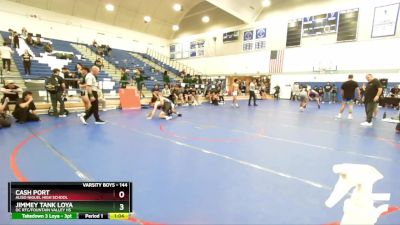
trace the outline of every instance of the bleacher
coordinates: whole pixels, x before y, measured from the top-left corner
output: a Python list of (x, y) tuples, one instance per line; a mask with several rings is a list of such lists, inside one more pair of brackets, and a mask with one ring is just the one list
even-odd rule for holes
[[(122, 50), (118, 49), (112, 49), (112, 53), (111, 56), (106, 56), (103, 58), (118, 68), (128, 68), (131, 72), (130, 76), (132, 77), (134, 76), (133, 72), (134, 72), (136, 68), (140, 68), (143, 72), (142, 75), (144, 78), (144, 84), (147, 89), (151, 90), (158, 83), (161, 87), (164, 85), (163, 78), (163, 71), (157, 71), (149, 65), (142, 61), (132, 56), (129, 51)], [(93, 46), (87, 46), (92, 49), (92, 51), (96, 52), (96, 48)], [(170, 77), (170, 83), (177, 83), (174, 79)]]
[[(38, 57), (42, 57), (45, 53), (43, 46), (29, 46), (29, 49), (35, 58), (31, 60), (31, 75), (25, 75), (22, 57), (14, 50), (13, 59), (22, 78), (26, 80), (39, 80), (44, 79), (52, 75), (51, 67), (47, 63), (39, 62)], [(72, 42), (54, 39), (50, 39), (46, 38), (47, 41), (51, 41), (53, 46), (53, 51), (67, 52), (71, 53), (75, 56), (72, 60), (66, 61), (65, 66), (73, 73), (76, 69), (76, 65), (79, 63), (89, 68), (95, 63), (87, 59), (76, 57), (83, 54), (80, 52), (71, 45)], [(111, 76), (102, 70), (98, 76), (100, 82), (106, 80), (112, 81)], [(7, 32), (1, 31), (1, 34), (4, 40), (8, 40), (9, 33)], [(119, 88), (119, 84), (116, 83), (112, 90), (105, 90), (105, 94), (113, 90), (117, 91)], [(23, 41), (21, 38), (19, 42)]]
[(155, 63), (160, 66), (166, 70), (170, 71), (171, 72), (177, 76), (181, 75), (180, 74), (180, 71), (169, 65), (165, 63), (164, 63), (157, 59), (145, 53), (137, 53), (143, 56), (142, 57), (147, 59)]
[[(31, 60), (31, 75), (37, 77), (47, 76), (51, 75), (51, 68), (46, 64), (39, 63), (37, 60)], [(16, 65), (18, 70), (23, 78), (25, 79), (29, 79), (31, 77), (29, 76), (25, 76), (24, 68), (22, 58), (15, 50), (13, 54), (13, 59)], [(33, 53), (38, 57), (41, 52), (45, 53), (44, 52), (43, 48), (36, 47), (32, 47), (31, 49)], [(0, 32), (4, 40), (9, 40), (9, 32), (2, 31)]]

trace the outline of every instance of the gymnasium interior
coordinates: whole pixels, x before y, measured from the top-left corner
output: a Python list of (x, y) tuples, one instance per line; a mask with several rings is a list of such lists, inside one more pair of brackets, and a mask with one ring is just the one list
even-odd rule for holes
[[(396, 175), (400, 170), (400, 63), (399, 0), (0, 0), (0, 171), (0, 224), (67, 224), (212, 225), (216, 224), (317, 225), (400, 225), (400, 182)], [(46, 198), (29, 192), (45, 193), (48, 188), (51, 194)], [(356, 84), (348, 93), (346, 84), (350, 81)], [(25, 110), (30, 116), (22, 118), (18, 110)], [(89, 189), (88, 185), (102, 185), (103, 189)], [(105, 188), (108, 183), (120, 188)], [(48, 208), (46, 202), (55, 204)]]

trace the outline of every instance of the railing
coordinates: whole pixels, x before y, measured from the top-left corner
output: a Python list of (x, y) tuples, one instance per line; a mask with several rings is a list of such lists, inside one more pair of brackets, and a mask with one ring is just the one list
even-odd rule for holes
[(146, 53), (150, 56), (161, 62), (170, 66), (179, 71), (185, 70), (186, 72), (187, 73), (193, 75), (201, 75), (203, 74), (199, 71), (195, 70), (195, 69), (177, 61), (178, 60), (174, 60), (170, 59), (170, 57), (163, 55), (160, 53), (152, 49), (148, 48)]

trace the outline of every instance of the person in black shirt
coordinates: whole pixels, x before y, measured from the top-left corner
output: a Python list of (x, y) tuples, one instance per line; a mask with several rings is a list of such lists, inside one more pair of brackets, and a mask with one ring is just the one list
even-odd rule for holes
[(26, 122), (33, 121), (40, 121), (40, 119), (36, 113), (36, 109), (35, 105), (33, 101), (32, 92), (28, 91), (24, 91), (26, 92), (23, 92), (22, 99), (19, 99), (17, 104), (13, 113), (13, 115), (17, 121), (17, 123), (21, 123), (22, 124)]
[(280, 91), (280, 86), (278, 85), (274, 87), (275, 92), (274, 93), (274, 97), (275, 99), (279, 99)]
[(331, 97), (331, 99), (332, 103), (336, 103), (337, 101), (337, 88), (335, 84), (332, 84)]
[(323, 99), (322, 103), (326, 102), (330, 102), (328, 103), (331, 104), (331, 96), (332, 86), (329, 81), (323, 88)]
[(355, 90), (357, 90), (359, 98), (361, 96), (359, 87), (358, 83), (353, 80), (353, 76), (351, 73), (348, 77), (348, 81), (344, 82), (341, 87), (342, 104), (340, 110), (339, 114), (337, 116), (338, 120), (342, 118), (342, 113), (343, 113), (345, 109), (347, 104), (349, 105), (349, 110), (348, 119), (352, 119), (353, 106), (355, 98)]
[(373, 125), (372, 120), (373, 114), (377, 107), (378, 102), (379, 98), (383, 91), (382, 85), (379, 80), (373, 77), (373, 75), (369, 74), (365, 76), (367, 77), (365, 78), (369, 81), (368, 82), (365, 93), (364, 99), (366, 115), (367, 117), (366, 122), (361, 123), (361, 126), (371, 126)]
[[(49, 79), (46, 86), (48, 91), (50, 94), (51, 101), (52, 103), (53, 115), (56, 117), (66, 117), (65, 113), (65, 109), (63, 97), (63, 93), (65, 89), (65, 84), (64, 80), (60, 75), (60, 70), (58, 69), (53, 69), (53, 73), (51, 77)], [(60, 104), (60, 114), (58, 114), (57, 102), (61, 103)]]
[(14, 48), (18, 48), (19, 50), (20, 46), (19, 41), (19, 37), (16, 31), (15, 33), (14, 31), (13, 36), (13, 40)]
[(29, 52), (28, 50), (25, 50), (24, 54), (22, 54), (22, 57), (21, 55), (23, 62), (23, 63), (25, 74), (26, 76), (27, 74), (30, 75), (31, 73), (31, 60), (33, 57)]

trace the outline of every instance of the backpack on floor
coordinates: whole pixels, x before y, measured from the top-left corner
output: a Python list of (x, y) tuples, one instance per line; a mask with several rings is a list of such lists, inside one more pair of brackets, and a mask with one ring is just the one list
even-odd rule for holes
[(0, 129), (2, 128), (6, 128), (11, 126), (11, 124), (12, 120), (10, 116), (5, 113), (0, 113)]

